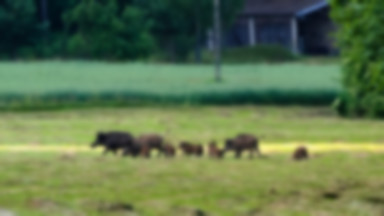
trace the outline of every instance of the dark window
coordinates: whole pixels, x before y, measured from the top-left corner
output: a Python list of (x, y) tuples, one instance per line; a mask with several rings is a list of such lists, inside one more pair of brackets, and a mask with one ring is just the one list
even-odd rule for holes
[(227, 32), (224, 39), (225, 39), (225, 45), (230, 47), (245, 46), (249, 44), (249, 36), (247, 23), (244, 21), (241, 22), (239, 21)]
[(258, 42), (262, 44), (275, 44), (284, 46), (288, 48), (289, 48), (290, 44), (290, 33), (289, 24), (284, 22), (272, 22), (270, 23), (263, 23), (258, 26)]

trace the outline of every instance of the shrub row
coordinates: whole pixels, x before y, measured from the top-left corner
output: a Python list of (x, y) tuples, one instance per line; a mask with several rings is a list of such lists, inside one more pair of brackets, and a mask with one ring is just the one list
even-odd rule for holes
[(215, 93), (198, 93), (186, 95), (163, 95), (134, 92), (120, 93), (105, 93), (96, 95), (83, 93), (63, 93), (27, 96), (23, 95), (0, 95), (0, 110), (44, 110), (89, 107), (117, 107), (132, 106), (155, 105), (227, 105), (253, 104), (264, 105), (329, 105), (334, 101), (339, 92), (327, 91), (291, 91), (287, 92), (275, 91), (266, 91), (262, 92), (250, 91), (239, 91), (237, 92)]
[[(258, 46), (250, 47), (227, 48), (223, 51), (222, 58), (223, 62), (228, 63), (241, 63), (268, 62), (272, 63), (277, 62), (286, 62), (298, 60), (299, 56), (294, 55), (290, 50), (284, 47), (277, 45), (256, 45)], [(202, 62), (206, 63), (210, 63), (214, 62), (214, 58), (213, 53), (209, 51), (205, 51), (204, 56), (203, 54)]]

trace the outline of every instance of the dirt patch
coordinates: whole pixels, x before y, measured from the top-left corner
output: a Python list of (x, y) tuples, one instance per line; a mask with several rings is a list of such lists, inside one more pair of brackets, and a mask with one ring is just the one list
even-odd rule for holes
[(340, 193), (342, 192), (336, 191), (327, 191), (323, 193), (322, 196), (324, 199), (331, 200), (336, 200), (340, 198), (342, 194)]
[(44, 199), (33, 199), (27, 202), (27, 204), (32, 208), (37, 209), (43, 212), (48, 215), (53, 215), (51, 214), (60, 215), (64, 215), (79, 216), (83, 216), (83, 214), (76, 212), (68, 206), (64, 204), (55, 201)]
[(101, 212), (135, 212), (134, 206), (132, 204), (123, 202), (111, 203), (105, 203), (103, 202), (98, 204), (98, 210)]
[(384, 206), (384, 197), (374, 196), (370, 197), (365, 197), (364, 200), (369, 203), (371, 204)]
[(35, 199), (28, 201), (28, 206), (33, 207), (31, 208), (42, 209), (52, 209), (59, 208), (61, 205), (58, 203), (50, 200), (40, 199)]
[(365, 185), (360, 182), (356, 181), (352, 181), (344, 179), (340, 179), (334, 183), (334, 185), (329, 188), (322, 191), (321, 193), (321, 197), (328, 200), (336, 200), (341, 198), (343, 194), (347, 192), (352, 190), (357, 189), (364, 186)]
[(201, 209), (197, 208), (177, 208), (175, 211), (176, 215), (194, 216), (208, 216), (208, 213)]
[(255, 209), (251, 209), (247, 214), (247, 216), (257, 216), (262, 214), (262, 210), (259, 208), (253, 208)]

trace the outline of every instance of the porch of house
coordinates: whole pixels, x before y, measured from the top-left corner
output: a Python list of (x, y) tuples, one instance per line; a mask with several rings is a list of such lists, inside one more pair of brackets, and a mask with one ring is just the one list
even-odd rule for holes
[(249, 15), (240, 17), (229, 31), (225, 35), (224, 45), (227, 47), (234, 47), (255, 46), (259, 44), (275, 44), (283, 46), (289, 49), (296, 54), (319, 55), (331, 55), (337, 53), (331, 34), (335, 28), (329, 16), (329, 8), (324, 8), (324, 9), (309, 13), (305, 13), (290, 15), (273, 15), (267, 16)]

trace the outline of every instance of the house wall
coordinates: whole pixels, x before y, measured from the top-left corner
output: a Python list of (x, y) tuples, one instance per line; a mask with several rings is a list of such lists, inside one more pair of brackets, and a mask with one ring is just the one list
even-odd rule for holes
[(248, 46), (250, 41), (248, 29), (248, 24), (247, 19), (242, 18), (237, 20), (231, 28), (224, 32), (224, 38), (223, 40), (224, 46), (229, 47), (241, 47)]
[[(293, 25), (292, 27), (293, 20), (296, 25), (296, 18), (292, 16), (287, 15), (243, 16), (239, 17), (231, 29), (230, 29), (224, 33), (224, 46), (229, 47), (238, 47), (251, 46), (259, 44), (274, 44), (281, 45), (295, 52), (312, 55), (329, 55), (338, 53), (332, 34), (336, 28), (333, 22), (329, 16), (330, 8), (326, 8), (297, 19), (297, 35), (293, 33)], [(250, 32), (250, 25), (253, 25), (253, 33)], [(249, 38), (253, 35), (253, 39)], [(297, 40), (293, 37), (297, 36)], [(294, 44), (296, 40), (298, 44)]]
[(291, 48), (291, 30), (290, 21), (289, 17), (256, 17), (257, 29), (258, 30), (256, 35), (258, 43), (261, 44), (276, 45), (280, 45), (285, 47), (289, 49)]
[[(282, 16), (278, 17), (274, 16), (245, 16), (247, 17), (242, 17), (237, 20), (231, 29), (228, 30), (225, 34), (225, 45), (228, 47), (233, 47), (250, 46), (258, 44), (275, 44), (283, 46), (291, 49), (291, 25), (289, 16)], [(253, 33), (249, 31), (254, 31)], [(249, 25), (253, 25), (252, 27)]]
[(336, 28), (329, 16), (329, 7), (309, 15), (299, 20), (299, 34), (301, 39), (300, 46), (303, 53), (315, 55), (327, 55), (337, 53), (337, 48), (336, 50), (334, 39), (332, 35)]

